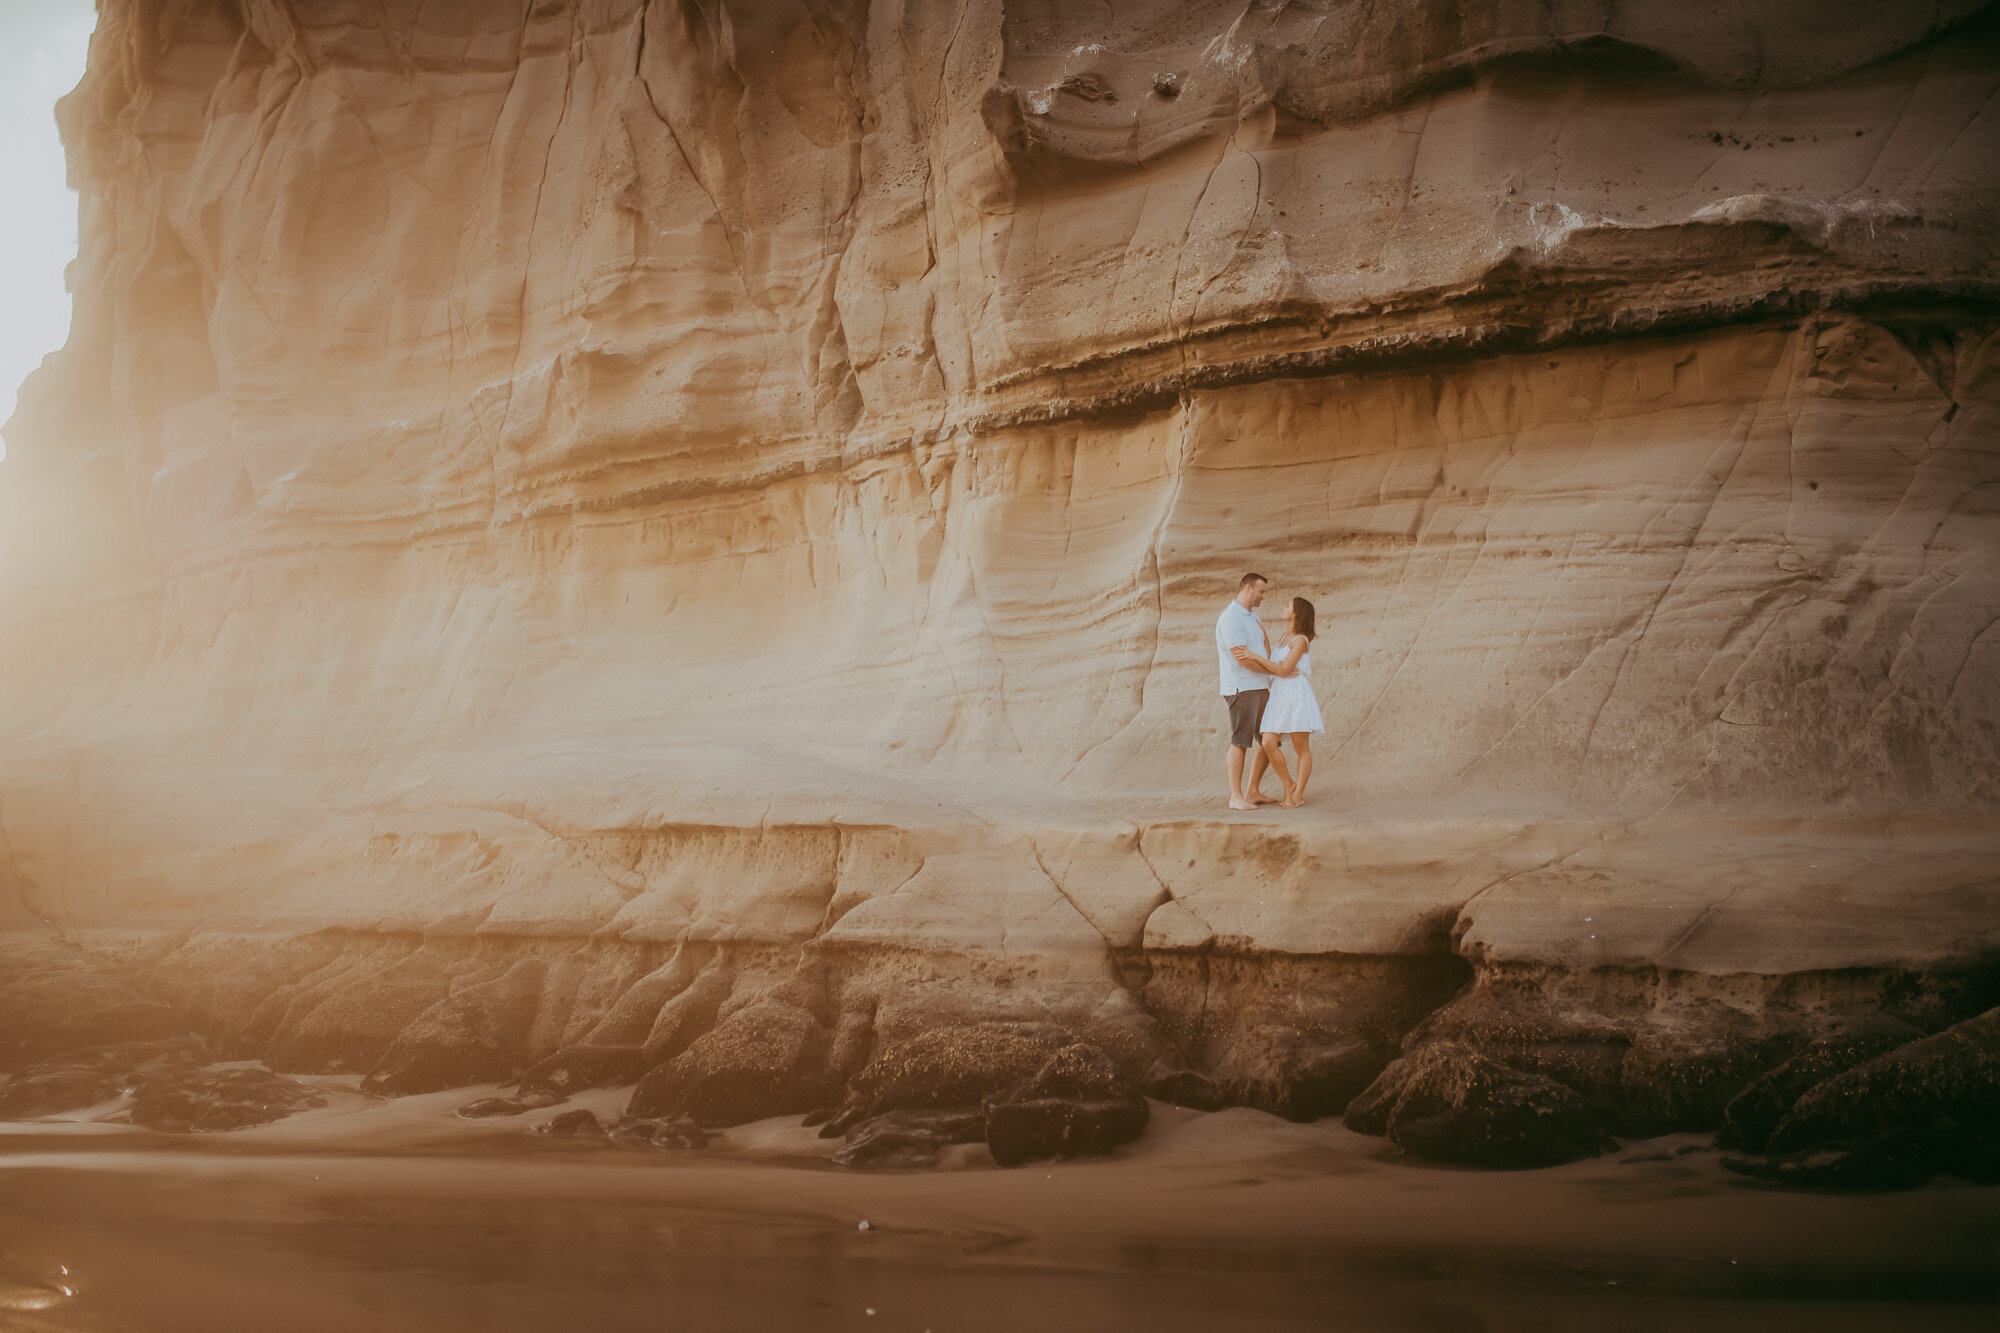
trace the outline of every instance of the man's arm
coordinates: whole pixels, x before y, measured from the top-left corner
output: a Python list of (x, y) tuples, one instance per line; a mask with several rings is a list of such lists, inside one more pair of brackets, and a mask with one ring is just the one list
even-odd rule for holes
[(1263, 674), (1277, 676), (1291, 673), (1281, 670), (1278, 665), (1244, 647), (1238, 647), (1232, 650), (1232, 654), (1240, 665)]
[(1296, 667), (1308, 648), (1307, 641), (1301, 636), (1288, 643), (1287, 651), (1282, 660), (1260, 659), (1256, 662), (1250, 664), (1277, 678), (1290, 678), (1298, 675)]
[[(1261, 674), (1272, 674), (1269, 664), (1249, 646), (1247, 630), (1236, 630), (1233, 636), (1242, 638), (1242, 642), (1232, 642), (1231, 654), (1238, 664)], [(1268, 637), (1264, 633), (1260, 623), (1258, 633), (1265, 638), (1265, 648), (1268, 653)]]

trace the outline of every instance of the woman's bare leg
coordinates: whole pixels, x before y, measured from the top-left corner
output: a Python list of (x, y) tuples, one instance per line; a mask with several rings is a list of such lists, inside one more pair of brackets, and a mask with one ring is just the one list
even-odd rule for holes
[(1281, 750), (1281, 740), (1278, 733), (1264, 732), (1262, 736), (1262, 750), (1270, 766), (1279, 778), (1285, 792), (1285, 798), (1279, 803), (1287, 808), (1291, 806), (1292, 781)]
[(1290, 733), (1298, 766), (1298, 778), (1295, 786), (1288, 784), (1287, 798), (1283, 804), (1285, 808), (1296, 808), (1303, 804), (1306, 786), (1312, 772), (1313, 764), (1310, 742), (1310, 733)]

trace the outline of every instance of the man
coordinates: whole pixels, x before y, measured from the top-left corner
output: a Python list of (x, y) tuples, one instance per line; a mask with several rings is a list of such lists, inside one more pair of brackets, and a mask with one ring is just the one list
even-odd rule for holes
[[(1218, 617), (1215, 634), (1221, 672), (1221, 693), (1227, 707), (1230, 725), (1230, 744), (1226, 760), (1231, 810), (1251, 810), (1270, 800), (1258, 790), (1267, 761), (1260, 742), (1260, 723), (1269, 692), (1270, 676), (1259, 667), (1237, 661), (1231, 650), (1243, 646), (1264, 657), (1269, 657), (1269, 641), (1254, 610), (1264, 600), (1268, 581), (1254, 572), (1242, 577), (1237, 594)], [(1244, 768), (1246, 751), (1256, 751), (1245, 795)]]

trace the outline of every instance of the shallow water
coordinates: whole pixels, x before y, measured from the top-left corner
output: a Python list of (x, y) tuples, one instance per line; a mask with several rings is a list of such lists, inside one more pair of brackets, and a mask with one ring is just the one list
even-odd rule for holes
[(1384, 1160), (1384, 1145), (1329, 1125), (1295, 1126), (1242, 1110), (1201, 1117), (1164, 1107), (1145, 1141), (1112, 1160), (1001, 1172), (972, 1149), (950, 1171), (861, 1175), (828, 1168), (824, 1144), (789, 1121), (745, 1128), (704, 1154), (653, 1152), (533, 1137), (519, 1124), (451, 1121), (459, 1093), (356, 1110), (349, 1106), (223, 1137), (175, 1138), (93, 1124), (13, 1126), (0, 1139), (0, 1328), (33, 1330), (886, 1329), (1680, 1329), (1988, 1329), (2000, 1307), (2000, 1192), (1944, 1182), (1906, 1195), (1810, 1196), (1740, 1182), (1693, 1138), (1655, 1141), (1598, 1162), (1524, 1174), (1426, 1170)]

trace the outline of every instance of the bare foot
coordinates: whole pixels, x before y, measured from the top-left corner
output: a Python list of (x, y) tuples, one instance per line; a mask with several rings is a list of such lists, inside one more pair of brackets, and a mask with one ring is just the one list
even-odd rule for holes
[(1249, 796), (1250, 808), (1269, 803), (1276, 803), (1281, 799), (1267, 796), (1259, 790), (1254, 792)]
[(1240, 797), (1232, 797), (1229, 803), (1230, 809), (1241, 811), (1251, 811), (1257, 808), (1255, 804)]
[(1304, 803), (1303, 791), (1295, 789), (1288, 792), (1286, 798), (1282, 804), (1282, 808), (1289, 809), (1295, 809), (1301, 807)]

